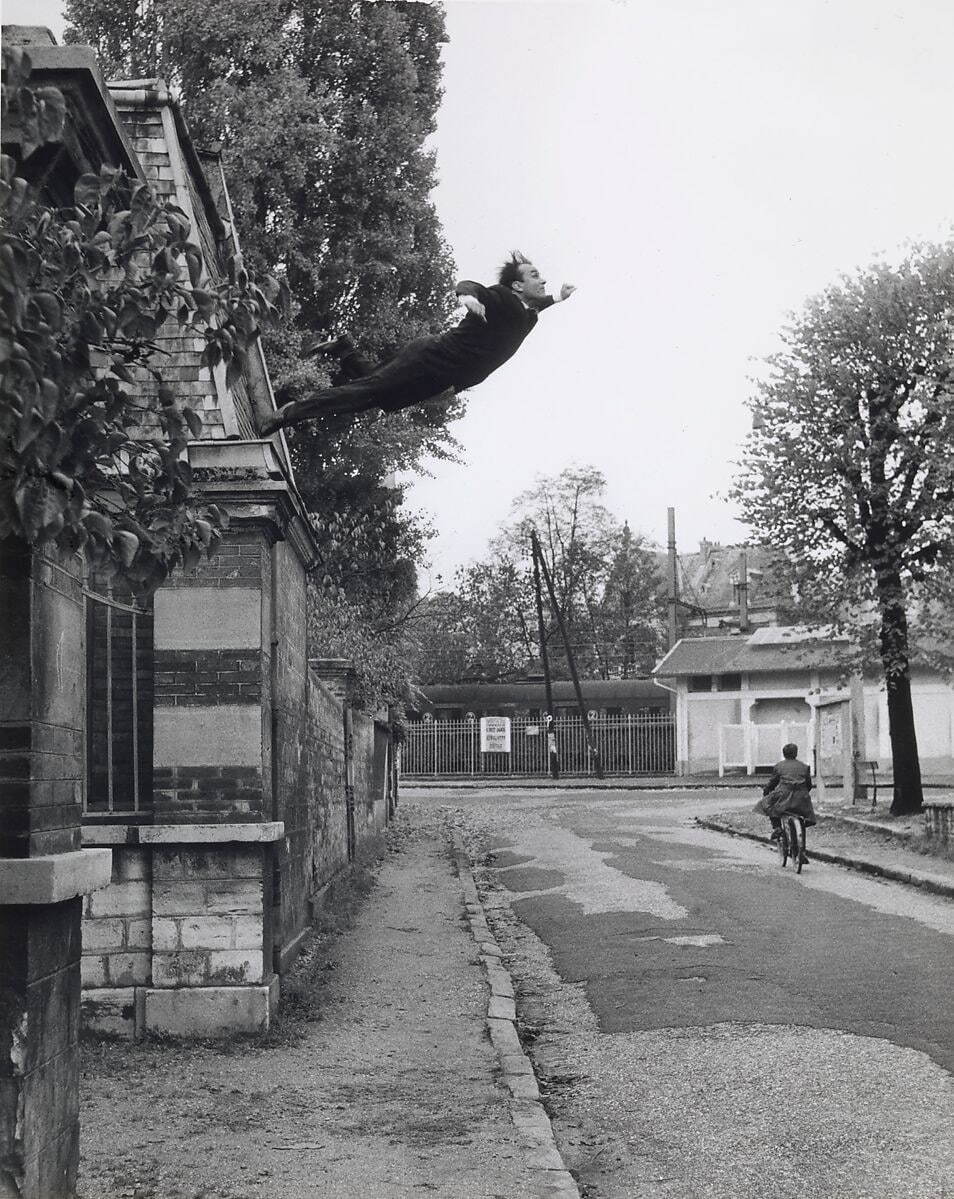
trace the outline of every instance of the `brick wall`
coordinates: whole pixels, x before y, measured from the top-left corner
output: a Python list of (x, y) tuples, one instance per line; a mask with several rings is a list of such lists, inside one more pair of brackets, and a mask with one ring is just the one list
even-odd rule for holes
[(179, 572), (160, 589), (155, 598), (155, 734), (154, 801), (156, 821), (168, 823), (271, 819), (271, 805), (267, 634), (271, 568), (269, 546), (262, 531), (234, 531), (224, 538), (218, 553), (192, 570)]
[(155, 654), (155, 700), (167, 706), (198, 706), (216, 703), (260, 702), (262, 698), (262, 665), (260, 657), (239, 649), (215, 649), (211, 650), (165, 650)]

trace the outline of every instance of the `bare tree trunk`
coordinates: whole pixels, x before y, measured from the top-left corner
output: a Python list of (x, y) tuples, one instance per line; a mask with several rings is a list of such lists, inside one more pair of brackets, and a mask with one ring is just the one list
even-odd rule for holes
[(892, 752), (893, 798), (890, 810), (893, 815), (912, 814), (920, 811), (924, 802), (912, 700), (909, 658), (908, 627), (900, 575), (893, 573), (879, 578), (879, 597), (881, 612), (880, 647), (887, 689), (888, 720)]

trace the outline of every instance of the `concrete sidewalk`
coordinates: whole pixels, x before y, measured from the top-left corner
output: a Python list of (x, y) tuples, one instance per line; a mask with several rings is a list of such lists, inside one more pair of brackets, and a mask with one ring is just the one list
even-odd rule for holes
[(84, 1063), (80, 1194), (86, 1199), (168, 1197), (404, 1199), (409, 1196), (570, 1199), (579, 1195), (559, 1156), (530, 1065), (515, 1034), (512, 985), (483, 915), (466, 858), (439, 824), (415, 812), (412, 823), (401, 814), (375, 882), (349, 925), (319, 955), (306, 956), (287, 985), (290, 1001), (276, 1034), (230, 1045), (155, 1042), (87, 1045)]
[[(809, 857), (908, 885), (916, 886), (935, 894), (954, 897), (954, 856), (944, 856), (922, 836), (922, 817), (891, 820), (868, 810), (844, 805), (827, 810), (816, 809), (818, 824), (807, 831), (807, 846)], [(769, 844), (769, 825), (764, 816), (750, 811), (734, 811), (697, 819), (700, 826)]]
[[(731, 773), (720, 777), (717, 773), (686, 775), (612, 775), (600, 780), (594, 776), (569, 776), (554, 780), (546, 776), (528, 776), (497, 774), (454, 776), (448, 777), (402, 776), (402, 786), (407, 790), (445, 791), (501, 789), (508, 790), (625, 791), (674, 791), (759, 789), (764, 786), (768, 771), (758, 774)], [(922, 786), (931, 798), (938, 792), (949, 792), (954, 796), (954, 776), (938, 774), (923, 777)], [(892, 783), (891, 774), (878, 774), (877, 787), (883, 802), (889, 802)], [(836, 795), (840, 794), (840, 783), (828, 784)]]

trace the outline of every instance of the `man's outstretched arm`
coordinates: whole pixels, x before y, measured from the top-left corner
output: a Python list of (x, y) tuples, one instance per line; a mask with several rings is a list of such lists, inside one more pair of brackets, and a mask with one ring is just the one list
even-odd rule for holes
[(486, 310), (487, 304), (492, 298), (489, 289), (478, 283), (468, 280), (461, 280), (456, 284), (455, 293), (463, 306), (472, 314), (486, 321)]

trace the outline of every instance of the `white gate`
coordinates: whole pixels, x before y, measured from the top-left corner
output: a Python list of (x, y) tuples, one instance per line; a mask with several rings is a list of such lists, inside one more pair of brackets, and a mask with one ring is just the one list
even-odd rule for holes
[(726, 768), (744, 767), (749, 775), (758, 768), (772, 766), (782, 758), (782, 745), (790, 742), (796, 744), (802, 757), (806, 758), (810, 755), (812, 747), (811, 725), (793, 722), (783, 722), (774, 724), (722, 724), (719, 729), (719, 776), (723, 775)]

